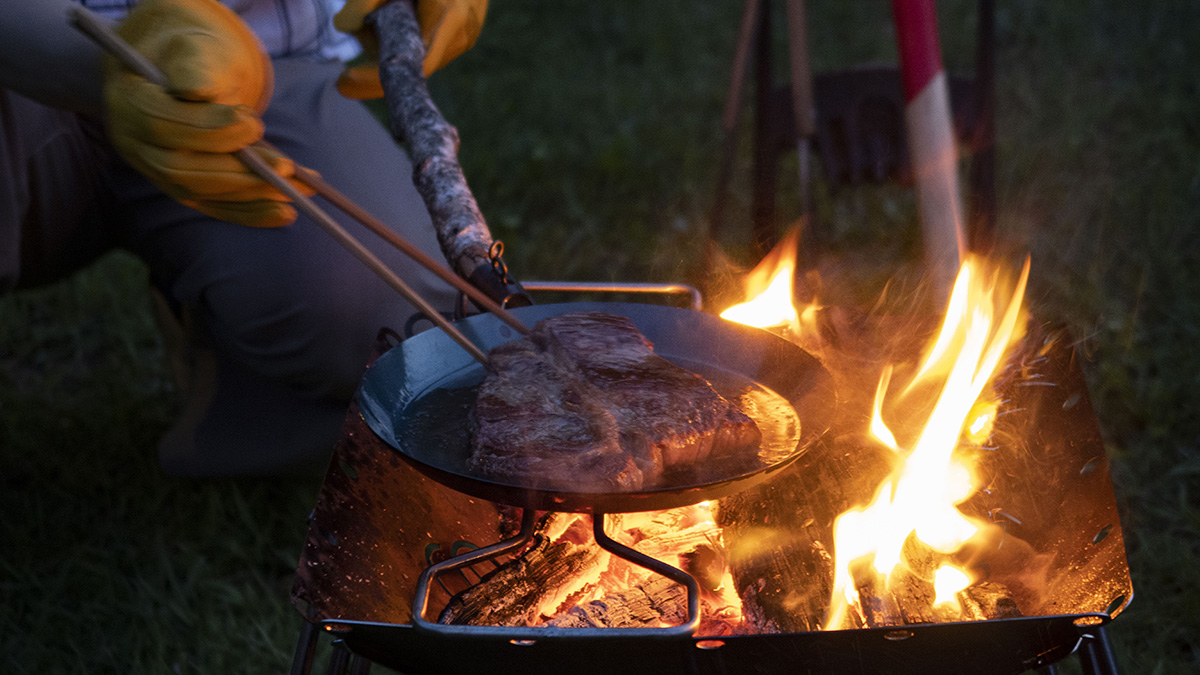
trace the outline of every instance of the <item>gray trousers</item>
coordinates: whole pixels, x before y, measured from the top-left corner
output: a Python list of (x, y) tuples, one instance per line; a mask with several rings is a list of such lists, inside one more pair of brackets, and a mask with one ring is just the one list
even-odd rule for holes
[[(152, 281), (174, 308), (193, 322), (196, 333), (211, 349), (216, 374), (205, 384), (209, 393), (193, 400), (159, 446), (160, 459), (166, 472), (183, 475), (268, 474), (321, 465), (327, 458), (380, 327), (402, 329), (416, 311), (304, 215), (286, 228), (249, 228), (215, 220), (169, 199), (112, 153), (97, 121), (48, 108), (0, 89), (0, 291), (52, 282), (117, 246), (132, 252), (147, 264)], [(276, 59), (275, 93), (264, 118), (268, 140), (398, 230), (437, 260), (441, 255), (427, 211), (411, 183), (412, 167), (402, 150), (361, 104), (341, 97), (333, 87), (340, 64)], [(439, 310), (450, 311), (456, 295), (442, 282), (319, 199), (321, 204)]]

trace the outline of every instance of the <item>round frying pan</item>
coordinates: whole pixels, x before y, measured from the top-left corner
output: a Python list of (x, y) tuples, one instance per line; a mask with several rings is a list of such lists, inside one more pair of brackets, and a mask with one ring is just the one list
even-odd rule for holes
[[(697, 480), (627, 492), (591, 492), (532, 488), (473, 475), (466, 463), (471, 450), (472, 416), (476, 390), (486, 370), (443, 332), (433, 329), (409, 338), (377, 359), (364, 376), (358, 395), (362, 414), (369, 427), (419, 471), (448, 487), (478, 498), (509, 505), (543, 510), (612, 513), (667, 509), (713, 499), (745, 489), (764, 480), (793, 462), (830, 427), (836, 407), (836, 393), (830, 374), (809, 353), (768, 332), (729, 322), (709, 314), (666, 306), (599, 302), (540, 305), (511, 310), (527, 326), (545, 318), (573, 311), (599, 311), (628, 317), (652, 343), (657, 354), (708, 379), (719, 393), (732, 400), (749, 396), (769, 404), (755, 407), (788, 409), (766, 421), (775, 431), (768, 432), (759, 416), (751, 413), (765, 433), (759, 462)], [(460, 330), (485, 352), (519, 335), (491, 314), (480, 314), (457, 323)]]

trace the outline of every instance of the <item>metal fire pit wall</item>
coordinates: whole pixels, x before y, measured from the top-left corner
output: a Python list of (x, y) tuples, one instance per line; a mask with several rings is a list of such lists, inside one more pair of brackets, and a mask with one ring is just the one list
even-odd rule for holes
[[(961, 673), (1017, 673), (1055, 662), (1073, 652), (1089, 632), (1123, 610), (1133, 595), (1107, 459), (1073, 346), (1062, 332), (1032, 331), (998, 380), (1003, 403), (990, 450), (983, 451), (976, 473), (984, 489), (961, 508), (998, 524), (995, 536), (973, 558), (973, 571), (1009, 585), (1023, 618), (834, 631), (816, 630), (828, 601), (833, 569), (825, 556), (834, 517), (845, 508), (867, 502), (881, 478), (879, 455), (861, 441), (861, 411), (852, 412), (796, 464), (764, 485), (719, 501), (717, 514), (740, 512), (761, 542), (741, 567), (740, 591), (763, 609), (756, 618), (774, 631), (762, 634), (713, 637), (655, 638), (606, 636), (604, 629), (546, 629), (531, 641), (526, 630), (432, 633), (408, 625), (416, 578), (430, 562), (499, 540), (503, 528), (500, 507), (456, 493), (420, 475), (370, 432), (353, 408), (318, 498), (293, 589), (293, 602), (309, 622), (318, 623), (361, 657), (406, 673), (540, 672), (551, 666), (573, 673)], [(826, 362), (848, 404), (873, 393), (878, 366), (828, 353)], [(775, 518), (782, 503), (795, 518)], [(727, 544), (739, 534), (729, 526)]]

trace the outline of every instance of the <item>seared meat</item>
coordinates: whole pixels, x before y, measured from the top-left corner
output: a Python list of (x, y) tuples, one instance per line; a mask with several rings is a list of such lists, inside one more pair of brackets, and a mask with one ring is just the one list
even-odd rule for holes
[(480, 388), (476, 409), (478, 424), (469, 465), (479, 474), (530, 487), (571, 491), (631, 491), (659, 485), (665, 472), (698, 467), (708, 459), (754, 456), (762, 437), (754, 421), (712, 389), (706, 380), (655, 355), (651, 344), (627, 318), (596, 312), (581, 312), (556, 316), (538, 323), (528, 337), (496, 347), (489, 356), (489, 372)]
[(590, 386), (571, 377), (546, 354), (526, 339), (503, 344), (491, 352), (489, 358), (490, 371), (480, 388), (475, 410), (478, 426), (469, 465), (479, 473), (537, 487), (548, 488), (578, 476), (587, 476), (590, 485), (607, 491), (636, 490), (642, 486), (642, 474), (620, 446), (617, 421), (598, 401)]

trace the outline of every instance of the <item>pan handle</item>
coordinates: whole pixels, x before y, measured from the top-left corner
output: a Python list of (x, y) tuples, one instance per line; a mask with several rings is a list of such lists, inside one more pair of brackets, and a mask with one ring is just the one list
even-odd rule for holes
[(690, 285), (679, 283), (606, 282), (542, 281), (525, 281), (521, 284), (526, 291), (598, 292), (605, 293), (634, 293), (676, 295), (688, 295), (692, 310), (702, 311), (702, 295), (698, 289)]

